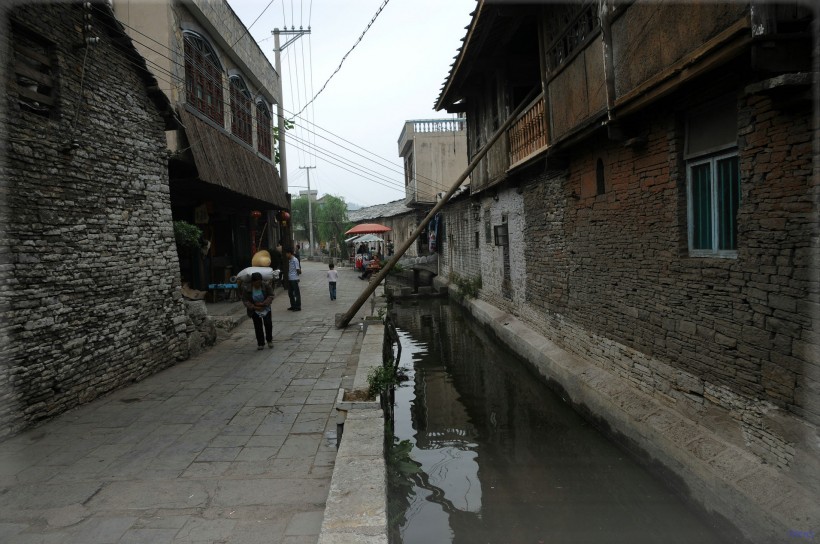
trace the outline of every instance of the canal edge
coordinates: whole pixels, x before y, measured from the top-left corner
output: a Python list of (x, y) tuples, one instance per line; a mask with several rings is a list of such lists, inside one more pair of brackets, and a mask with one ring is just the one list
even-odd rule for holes
[[(387, 487), (386, 464), (384, 452), (384, 415), (378, 400), (369, 402), (351, 402), (343, 400), (344, 389), (340, 389), (336, 401), (337, 421), (344, 429), (340, 439), (324, 513), (318, 544), (388, 544), (387, 509)], [(367, 376), (371, 369), (382, 364), (382, 358), (385, 327), (381, 320), (368, 320), (365, 329), (351, 391), (368, 389)]]
[(708, 512), (716, 523), (738, 531), (750, 542), (762, 544), (789, 540), (797, 524), (816, 527), (820, 521), (820, 506), (811, 490), (783, 475), (748, 452), (633, 386), (626, 380), (560, 347), (516, 317), (480, 299), (458, 301), (481, 324), (490, 330), (500, 341), (533, 367), (551, 388), (555, 390), (580, 413), (651, 468), (665, 476), (688, 500)]

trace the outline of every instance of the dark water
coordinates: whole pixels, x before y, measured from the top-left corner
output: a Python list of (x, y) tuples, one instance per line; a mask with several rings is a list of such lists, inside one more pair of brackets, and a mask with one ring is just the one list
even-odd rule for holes
[(388, 512), (393, 528), (392, 541), (406, 544), (455, 543), (715, 543), (728, 541), (694, 513), (666, 486), (586, 422), (501, 345), (496, 343), (456, 305), (434, 300), (411, 305), (395, 305), (391, 313), (401, 336), (402, 350), (400, 365), (411, 379), (396, 389), (394, 428), (396, 439), (411, 441), (410, 457), (422, 470), (407, 477), (410, 483), (405, 489), (391, 486)]

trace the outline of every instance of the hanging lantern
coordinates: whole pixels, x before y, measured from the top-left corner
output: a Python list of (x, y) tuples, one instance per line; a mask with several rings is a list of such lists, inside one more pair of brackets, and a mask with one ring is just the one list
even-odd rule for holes
[(262, 215), (262, 212), (257, 210), (253, 210), (255, 211), (251, 211), (250, 215), (255, 219), (259, 219)]

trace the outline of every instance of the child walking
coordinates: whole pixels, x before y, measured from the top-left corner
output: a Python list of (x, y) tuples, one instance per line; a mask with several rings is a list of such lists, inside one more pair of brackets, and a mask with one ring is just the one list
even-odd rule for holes
[(333, 262), (329, 262), (329, 269), (327, 273), (327, 277), (328, 281), (330, 297), (331, 300), (336, 300), (336, 285), (338, 278), (338, 273), (335, 269), (335, 266)]

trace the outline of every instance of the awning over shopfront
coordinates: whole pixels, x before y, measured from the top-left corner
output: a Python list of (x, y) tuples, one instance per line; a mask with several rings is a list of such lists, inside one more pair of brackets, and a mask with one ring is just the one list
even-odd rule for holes
[(281, 180), (274, 166), (269, 162), (257, 156), (254, 152), (232, 139), (227, 133), (216, 129), (183, 106), (179, 108), (181, 117), (194, 160), (199, 178), (209, 183), (269, 204), (271, 208), (288, 209), (287, 197), (282, 187)]

